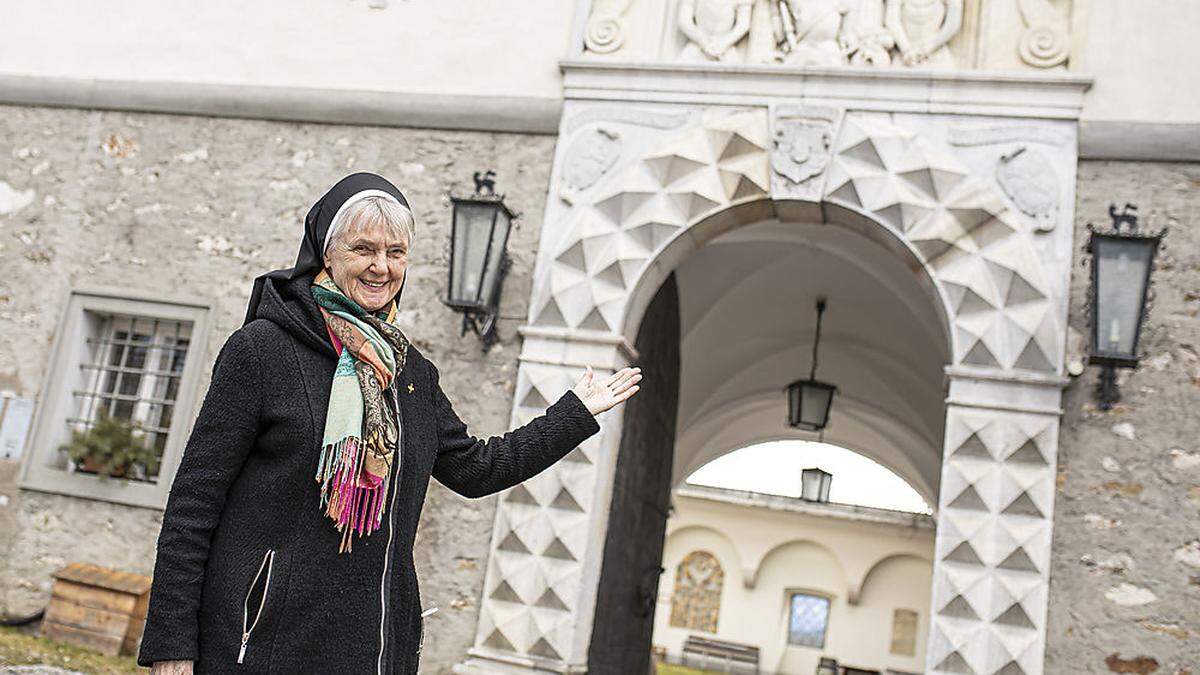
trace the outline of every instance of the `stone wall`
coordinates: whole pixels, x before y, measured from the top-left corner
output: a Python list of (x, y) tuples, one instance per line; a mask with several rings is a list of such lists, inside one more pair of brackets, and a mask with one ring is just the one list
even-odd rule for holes
[(1070, 326), (1085, 334), (1089, 267), (1083, 266), (1087, 221), (1107, 228), (1109, 201), (1137, 203), (1143, 216), (1154, 209), (1160, 216), (1149, 224), (1158, 228), (1173, 219), (1154, 277), (1155, 301), (1141, 340), (1147, 356), (1138, 371), (1120, 371), (1122, 402), (1110, 412), (1099, 412), (1094, 394), (1099, 367), (1091, 367), (1066, 390), (1061, 436), (1048, 625), (1046, 673), (1200, 673), (1200, 473), (1200, 284), (1200, 165), (1105, 162), (1083, 162), (1079, 165), (1075, 265), (1072, 282)]
[[(407, 195), (419, 223), (401, 315), (409, 336), (441, 369), (443, 386), (476, 435), (496, 434), (508, 429), (519, 340), (515, 329), (524, 322), (555, 138), (540, 136), (282, 123), (180, 116), (0, 106), (0, 341), (0, 388), (36, 398), (48, 363), (44, 355), (60, 319), (70, 287), (99, 285), (202, 299), (212, 307), (214, 327), (204, 353), (204, 392), (213, 357), (230, 332), (241, 324), (253, 276), (293, 262), (306, 209), (328, 186), (351, 170), (374, 170), (392, 179)], [(162, 512), (16, 489), (16, 461), (0, 461), (0, 613), (29, 614), (47, 604), (51, 572), (69, 561), (87, 561), (149, 575)], [(423, 661), (428, 672), (447, 670), (472, 643), (494, 511), (494, 499), (468, 501), (432, 482), (415, 554), (425, 602), (443, 608), (430, 619)], [(459, 337), (460, 317), (440, 303), (446, 287), (451, 192), (470, 192), (472, 171), (494, 168), (508, 204), (523, 213), (508, 244), (514, 262), (504, 288), (499, 344), (484, 356), (474, 335)]]
[[(36, 398), (48, 362), (30, 352), (50, 344), (69, 288), (92, 284), (203, 298), (212, 306), (215, 326), (205, 353), (205, 378), (221, 342), (240, 324), (251, 279), (264, 270), (291, 264), (307, 206), (331, 183), (352, 169), (374, 169), (398, 182), (414, 206), (419, 223), (403, 317), (412, 338), (443, 370), (443, 385), (477, 436), (507, 429), (519, 342), (515, 327), (524, 322), (554, 143), (553, 137), (279, 123), (162, 115), (9, 107), (0, 109), (0, 387)], [(1149, 356), (1138, 372), (1122, 372), (1123, 403), (1101, 414), (1092, 395), (1098, 369), (1090, 368), (1067, 389), (1061, 437), (1046, 672), (1200, 672), (1200, 457), (1200, 199), (1200, 165), (1082, 162), (1079, 175), (1071, 325), (1086, 333), (1087, 268), (1082, 265), (1086, 221), (1107, 225), (1107, 203), (1131, 201), (1175, 219), (1155, 276), (1156, 300), (1142, 343)], [(150, 574), (160, 512), (16, 489), (16, 462), (0, 462), (0, 613), (27, 614), (47, 603), (51, 571), (69, 561), (89, 561)], [(494, 512), (494, 500), (466, 501), (435, 484), (431, 487), (415, 553), (425, 602), (443, 607), (430, 621), (423, 672), (443, 672), (460, 659), (472, 641)], [(508, 246), (515, 263), (506, 283), (499, 344), (484, 356), (474, 336), (458, 337), (458, 315), (443, 307), (451, 190), (467, 192), (472, 171), (494, 167), (511, 206), (525, 213)]]

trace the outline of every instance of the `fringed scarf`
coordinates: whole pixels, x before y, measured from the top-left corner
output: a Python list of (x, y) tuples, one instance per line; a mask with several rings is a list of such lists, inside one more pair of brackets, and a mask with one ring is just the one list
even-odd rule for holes
[(341, 350), (332, 383), (316, 480), (322, 485), (320, 506), (335, 523), (342, 536), (339, 553), (351, 551), (353, 531), (360, 537), (381, 527), (389, 476), (397, 451), (400, 429), (384, 398), (384, 392), (404, 367), (409, 341), (395, 324), (397, 310), (395, 302), (376, 313), (367, 312), (342, 292), (323, 269), (315, 278), (311, 290), (330, 331), (341, 343)]

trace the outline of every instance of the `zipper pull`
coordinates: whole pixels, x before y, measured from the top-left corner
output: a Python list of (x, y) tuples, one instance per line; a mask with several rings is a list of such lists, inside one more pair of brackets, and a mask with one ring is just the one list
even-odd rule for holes
[(242, 638), (241, 644), (237, 660), (237, 664), (242, 664), (245, 652), (246, 652), (249, 635), (248, 631), (247, 633), (243, 633)]

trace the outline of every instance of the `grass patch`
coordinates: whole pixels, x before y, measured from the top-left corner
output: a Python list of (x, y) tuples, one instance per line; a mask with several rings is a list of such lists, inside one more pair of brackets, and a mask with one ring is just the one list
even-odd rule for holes
[(656, 668), (656, 675), (708, 675), (712, 673), (717, 673), (718, 671), (703, 670), (679, 665), (659, 662), (655, 664)]
[(136, 674), (144, 675), (148, 670), (138, 666), (133, 656), (109, 657), (68, 644), (42, 638), (28, 628), (0, 626), (0, 665), (47, 665), (97, 675), (125, 675)]

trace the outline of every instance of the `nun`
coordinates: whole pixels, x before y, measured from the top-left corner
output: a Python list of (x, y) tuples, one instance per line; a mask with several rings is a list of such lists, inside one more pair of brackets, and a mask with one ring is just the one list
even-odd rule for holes
[(413, 561), (413, 543), (430, 476), (464, 497), (478, 498), (507, 489), (545, 470), (599, 430), (595, 416), (634, 396), (642, 373), (634, 366), (597, 378), (589, 367), (576, 385), (525, 426), (484, 440), (471, 435), (439, 384), (439, 369), (408, 340), (396, 321), (415, 231), (413, 212), (403, 194), (382, 176), (357, 172), (339, 181), (309, 210), (295, 266), (256, 278), (244, 324), (230, 335), (217, 355), (208, 389), (171, 486), (159, 536), (149, 606), (137, 662), (159, 673), (417, 673), (425, 617)]

